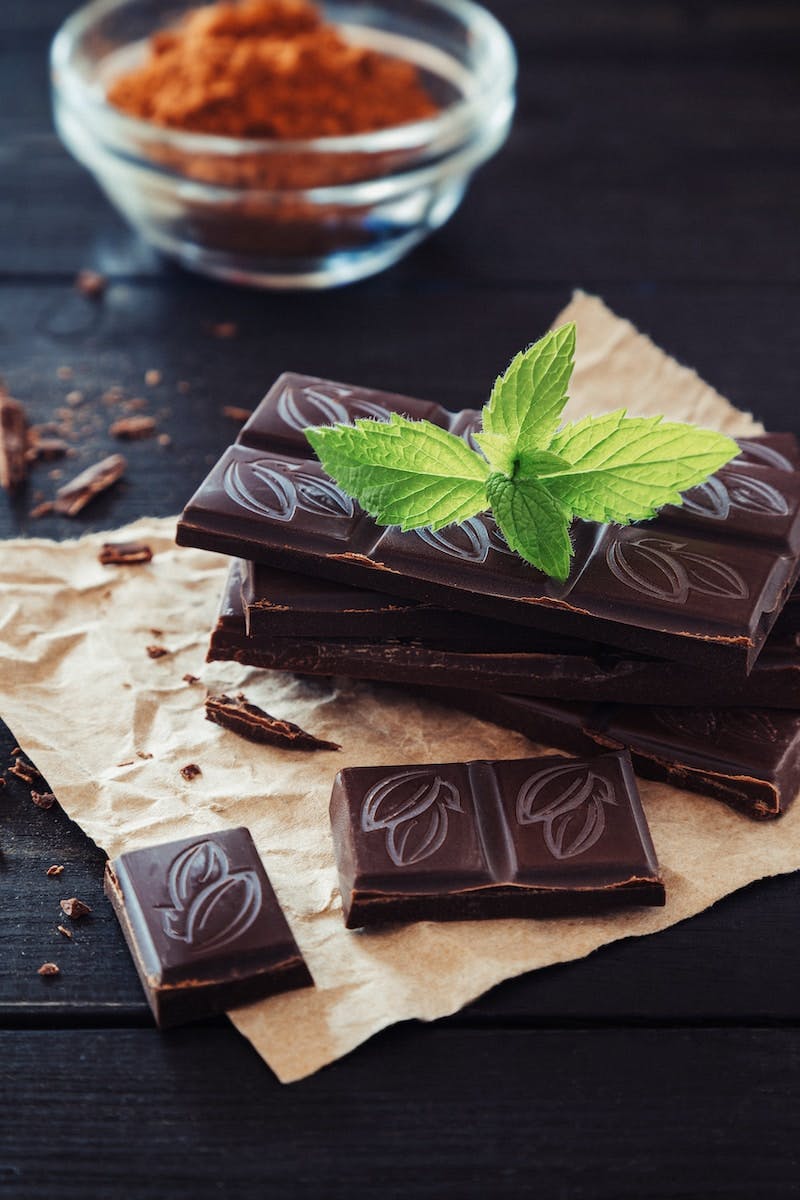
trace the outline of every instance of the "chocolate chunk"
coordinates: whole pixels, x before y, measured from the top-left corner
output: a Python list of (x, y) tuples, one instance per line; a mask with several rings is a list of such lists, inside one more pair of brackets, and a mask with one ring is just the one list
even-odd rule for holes
[(67, 916), (74, 920), (79, 919), (91, 913), (91, 907), (75, 897), (60, 900), (60, 907)]
[(191, 781), (202, 775), (202, 770), (196, 763), (189, 763), (180, 768), (180, 775), (187, 781)]
[(16, 758), (15, 762), (9, 769), (9, 773), (14, 775), (25, 783), (32, 784), (37, 780), (42, 778), (41, 773), (31, 764), (26, 762), (20, 758)]
[(146, 654), (152, 659), (158, 659), (166, 656), (171, 652), (163, 646), (158, 644), (151, 644), (146, 647)]
[(466, 690), (430, 689), (431, 697), (500, 725), (517, 730), (534, 740), (579, 754), (609, 746), (629, 748), (637, 773), (644, 777), (666, 781), (679, 788), (714, 797), (754, 819), (774, 818), (785, 812), (800, 790), (800, 713), (770, 709), (702, 709), (613, 705), (569, 705), (521, 696), (495, 695)]
[(75, 516), (97, 495), (117, 482), (126, 470), (127, 463), (123, 455), (115, 454), (108, 457), (88, 468), (58, 490), (54, 504), (55, 511), (66, 516)]
[(68, 939), (71, 940), (73, 939), (73, 933), (68, 929), (64, 926), (59, 924), (56, 928), (59, 933), (60, 933)]
[[(776, 624), (749, 677), (734, 666), (700, 673), (683, 664), (634, 655), (593, 643), (558, 637), (500, 622), (481, 621), (482, 629), (471, 628), (478, 618), (417, 606), (419, 637), (398, 636), (397, 629), (407, 632), (416, 607), (366, 609), (368, 594), (305, 580), (307, 587), (295, 587), (299, 577), (234, 561), (231, 566), (207, 655), (209, 661), (233, 661), (261, 668), (324, 676), (341, 675), (361, 679), (528, 694), (557, 699), (649, 704), (654, 696), (667, 705), (797, 708), (800, 701), (800, 603), (787, 602), (781, 622)], [(435, 629), (441, 617), (450, 619), (450, 636), (428, 636), (429, 623)], [(326, 617), (335, 629), (350, 631), (348, 637), (318, 636)], [(261, 579), (272, 608), (261, 607), (252, 581)], [(294, 636), (267, 636), (273, 612), (279, 630), (294, 629)], [(386, 627), (383, 639), (369, 619), (379, 616)], [(355, 605), (368, 634), (358, 637), (359, 620), (348, 606)], [(350, 600), (348, 591), (365, 599)], [(258, 611), (258, 633), (252, 629)], [(307, 624), (314, 634), (301, 634)], [(251, 634), (245, 627), (249, 615)]]
[(111, 437), (120, 438), (130, 442), (135, 441), (139, 438), (149, 437), (155, 432), (156, 424), (155, 417), (122, 417), (111, 425), (108, 431)]
[(23, 485), (27, 476), (27, 418), (23, 404), (9, 397), (0, 384), (0, 487), (8, 491), (15, 491)]
[(55, 963), (49, 962), (44, 962), (38, 969), (37, 974), (43, 977), (54, 977), (60, 975), (60, 968)]
[(506, 761), (344, 769), (336, 777), (331, 802), (331, 822), (347, 928), (401, 921), (550, 916), (598, 912), (630, 904), (664, 905), (665, 892), (627, 752), (577, 760), (552, 756)]
[(99, 562), (104, 565), (134, 565), (147, 563), (151, 561), (153, 556), (151, 546), (141, 543), (127, 542), (125, 543), (103, 543), (98, 556)]
[(51, 792), (41, 793), (32, 790), (31, 795), (31, 799), (36, 806), (46, 810), (52, 808), (56, 801), (55, 795)]
[(115, 908), (157, 1024), (163, 1028), (206, 1017), (276, 993), (314, 984), (282, 912), (248, 830), (237, 828), (130, 852), (107, 864), (104, 890)]
[[(376, 394), (322, 381), (282, 376), (190, 501), (178, 526), (178, 541), (357, 587), (367, 587), (555, 633), (620, 646), (634, 652), (700, 665), (732, 664), (745, 672), (751, 668), (780, 609), (800, 574), (800, 474), (753, 462), (722, 474), (690, 495), (689, 505), (662, 513), (656, 520), (620, 529), (576, 521), (572, 529), (575, 553), (569, 578), (564, 584), (548, 578), (510, 552), (491, 516), (484, 514), (436, 533), (381, 528), (331, 482), (307, 449), (294, 445), (291, 457), (280, 437), (269, 440), (276, 426), (295, 437), (305, 425), (397, 411), (398, 397), (376, 403)], [(468, 438), (475, 421), (470, 413), (452, 418), (440, 409), (438, 423)]]
[(190, 685), (194, 685), (200, 682), (199, 677), (190, 673), (187, 673), (182, 676), (183, 681)]
[(250, 702), (243, 696), (232, 698), (224, 694), (207, 697), (205, 704), (206, 718), (211, 721), (253, 742), (276, 745), (287, 749), (310, 750), (341, 750), (341, 745), (327, 741), (308, 733), (294, 723), (274, 717)]

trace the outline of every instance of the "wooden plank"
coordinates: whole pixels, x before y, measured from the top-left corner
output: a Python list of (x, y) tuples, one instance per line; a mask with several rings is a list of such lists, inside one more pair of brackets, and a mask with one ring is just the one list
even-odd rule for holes
[(669, 1200), (680, 1197), (781, 1200), (796, 1195), (800, 1132), (800, 1041), (796, 1031), (731, 1031), (479, 1032), (405, 1027), (382, 1035), (369, 1047), (301, 1083), (282, 1088), (244, 1042), (229, 1030), (187, 1030), (162, 1037), (151, 1031), (79, 1031), (0, 1035), (6, 1118), (0, 1127), (0, 1178), (6, 1200), (80, 1200), (136, 1196), (136, 1200), (285, 1197), (379, 1197), (389, 1200), (464, 1200), (535, 1195), (583, 1200)]

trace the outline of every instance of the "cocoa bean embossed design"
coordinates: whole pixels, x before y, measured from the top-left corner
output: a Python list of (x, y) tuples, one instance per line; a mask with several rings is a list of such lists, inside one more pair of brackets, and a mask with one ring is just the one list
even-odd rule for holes
[(480, 564), (486, 561), (491, 546), (489, 533), (482, 519), (477, 516), (438, 531), (432, 531), (426, 528), (415, 530), (416, 535), (427, 545), (442, 553), (461, 560)]
[(254, 461), (236, 460), (227, 467), (223, 479), (224, 490), (229, 499), (252, 513), (279, 521), (291, 521), (298, 510), (327, 517), (349, 519), (355, 514), (353, 501), (328, 480), (316, 476), (302, 469), (271, 459), (261, 459)]
[(684, 604), (692, 592), (728, 599), (746, 599), (749, 595), (748, 586), (738, 571), (724, 562), (687, 550), (686, 543), (646, 535), (636, 540), (611, 542), (606, 551), (606, 562), (612, 574), (622, 583), (636, 592), (676, 604)]
[(257, 918), (262, 905), (262, 887), (256, 872), (245, 869), (232, 871), (226, 852), (211, 839), (193, 844), (181, 851), (170, 864), (167, 881), (172, 907), (161, 910), (164, 931), (167, 937), (184, 943), (196, 952), (206, 952), (232, 944), (249, 929)]
[(756, 743), (778, 741), (779, 732), (773, 720), (765, 711), (684, 709), (654, 708), (652, 711), (656, 721), (664, 727), (680, 735), (703, 740), (724, 736)]
[(413, 865), (432, 856), (445, 842), (449, 825), (449, 813), (463, 813), (459, 791), (456, 787), (433, 772), (417, 770), (397, 773), (379, 781), (369, 789), (362, 804), (361, 823), (363, 832), (385, 831), (387, 853), (397, 867)]
[(520, 826), (542, 823), (545, 846), (555, 859), (562, 860), (579, 856), (595, 845), (602, 836), (606, 826), (605, 805), (617, 805), (613, 786), (610, 781), (585, 767), (566, 763), (542, 770), (530, 777), (519, 790), (516, 803), (516, 815)]
[(341, 401), (353, 396), (353, 392), (346, 388), (332, 388), (330, 392), (322, 391), (318, 386), (310, 385), (299, 387), (290, 385), (281, 393), (276, 407), (279, 416), (288, 427), (301, 432), (310, 427), (352, 423), (353, 417), (369, 417), (385, 421), (389, 419), (390, 411), (380, 405), (362, 398), (357, 399), (346, 407)]
[(732, 468), (740, 469), (753, 460), (764, 464), (778, 470), (793, 472), (795, 468), (787, 458), (773, 447), (747, 439), (737, 439), (741, 452), (741, 456), (733, 460), (728, 466)]
[(738, 471), (730, 471), (711, 478), (688, 493), (684, 498), (683, 510), (714, 520), (724, 521), (733, 509), (769, 517), (786, 516), (790, 509), (784, 495), (776, 488), (763, 480), (755, 479)]

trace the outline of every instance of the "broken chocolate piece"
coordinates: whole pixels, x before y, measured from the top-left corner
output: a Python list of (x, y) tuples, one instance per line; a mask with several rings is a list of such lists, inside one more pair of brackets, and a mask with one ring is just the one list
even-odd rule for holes
[(187, 781), (191, 781), (203, 774), (202, 770), (196, 763), (189, 763), (180, 768), (180, 775)]
[(73, 920), (77, 920), (87, 915), (92, 911), (90, 907), (82, 901), (75, 897), (60, 900), (60, 906), (63, 912)]
[(49, 962), (44, 962), (38, 969), (37, 973), (43, 977), (54, 977), (60, 975), (60, 969), (55, 963)]
[(344, 769), (335, 777), (330, 810), (346, 927), (350, 928), (412, 920), (450, 920), (594, 913), (631, 904), (664, 905), (665, 891), (627, 752), (575, 760), (552, 756), (515, 760)]
[(283, 914), (247, 828), (236, 828), (126, 853), (106, 866), (105, 890), (117, 914), (157, 1024), (163, 1028), (206, 1017), (271, 994), (314, 985)]
[(113, 454), (88, 468), (58, 490), (53, 507), (56, 512), (71, 517), (77, 515), (97, 495), (117, 482), (126, 470), (127, 463), (123, 455)]
[(40, 793), (32, 790), (31, 795), (31, 799), (35, 805), (45, 810), (52, 808), (56, 801), (55, 795), (50, 792)]
[(121, 418), (112, 424), (109, 429), (110, 436), (125, 440), (135, 440), (151, 436), (155, 430), (156, 426), (155, 418), (142, 415)]
[(24, 484), (27, 474), (27, 419), (24, 407), (18, 401), (10, 398), (0, 385), (0, 486), (8, 491), (15, 491)]
[(103, 565), (136, 565), (150, 562), (153, 556), (151, 547), (147, 544), (131, 542), (124, 543), (103, 543), (98, 556), (99, 562)]
[(151, 644), (146, 647), (146, 652), (151, 659), (158, 659), (168, 655), (169, 653), (168, 649), (163, 646), (156, 644)]
[(223, 694), (206, 697), (205, 706), (207, 719), (253, 742), (276, 745), (288, 749), (315, 750), (340, 750), (341, 746), (308, 733), (294, 723), (274, 717), (242, 696), (234, 698)]
[(20, 758), (16, 758), (15, 762), (9, 769), (9, 773), (14, 775), (25, 783), (32, 784), (37, 780), (42, 778), (41, 773), (31, 764), (26, 762)]
[(72, 932), (64, 926), (59, 924), (56, 928), (58, 932), (59, 932), (68, 939), (72, 940), (73, 936)]
[(53, 864), (46, 870), (46, 875), (50, 877), (56, 877), (62, 874), (64, 870), (64, 865), (59, 865)]

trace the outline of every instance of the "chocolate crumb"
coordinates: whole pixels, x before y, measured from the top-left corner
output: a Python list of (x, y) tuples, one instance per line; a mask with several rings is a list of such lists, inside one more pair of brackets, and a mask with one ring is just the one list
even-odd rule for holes
[(83, 392), (79, 390), (72, 390), (65, 396), (66, 403), (71, 407), (76, 407), (83, 403), (85, 397)]
[(213, 337), (224, 340), (234, 339), (238, 333), (238, 327), (235, 322), (228, 321), (215, 323), (211, 327), (211, 333)]
[(200, 679), (195, 675), (190, 673), (186, 673), (182, 678), (185, 683), (192, 685), (199, 683)]
[(22, 753), (20, 746), (16, 745), (11, 749), (10, 755), (12, 758)]
[(126, 440), (135, 440), (148, 437), (154, 433), (156, 426), (156, 420), (150, 416), (131, 416), (120, 418), (109, 427), (109, 435), (116, 438)]
[(252, 415), (253, 410), (243, 407), (227, 405), (222, 408), (222, 415), (235, 422), (240, 423), (246, 422)]
[(49, 962), (44, 962), (38, 969), (37, 974), (44, 977), (54, 977), (60, 975), (60, 969), (55, 963)]
[(341, 750), (341, 745), (317, 737), (291, 722), (274, 717), (249, 701), (241, 692), (236, 698), (221, 694), (206, 697), (205, 714), (207, 719), (250, 741), (266, 744), (274, 744), (289, 749), (318, 750)]
[(56, 373), (58, 378), (64, 381), (72, 379), (74, 373), (72, 368), (66, 365), (58, 366)]
[(8, 771), (28, 784), (32, 784), (38, 779), (42, 778), (41, 774), (33, 765), (26, 762), (18, 757)]
[(48, 811), (55, 804), (56, 798), (52, 792), (40, 793), (32, 790), (31, 799), (36, 806)]
[(159, 385), (162, 381), (162, 373), (157, 369), (150, 369), (145, 372), (144, 378), (146, 386), (154, 387)]
[(202, 774), (201, 768), (196, 764), (190, 763), (180, 768), (180, 773), (184, 780), (189, 781), (193, 780)]
[(56, 877), (61, 875), (64, 870), (64, 866), (62, 865), (53, 864), (47, 869), (46, 874), (49, 877)]
[(135, 565), (149, 563), (153, 556), (150, 546), (143, 543), (128, 542), (124, 543), (104, 543), (98, 555), (99, 562), (103, 565)]
[(146, 652), (151, 659), (158, 659), (168, 655), (170, 653), (168, 649), (161, 645), (155, 644), (151, 644), (146, 647)]
[(60, 900), (60, 906), (63, 912), (69, 917), (74, 920), (79, 919), (92, 912), (91, 907), (75, 897)]
[(107, 278), (99, 272), (92, 269), (83, 269), (76, 275), (74, 286), (82, 295), (92, 299), (99, 299), (105, 292), (107, 285)]
[(134, 765), (135, 760), (131, 759), (132, 760), (125, 760), (116, 764), (117, 768), (121, 768), (126, 767), (130, 765)]
[(44, 501), (37, 505), (29, 511), (29, 517), (32, 519), (38, 519), (54, 511), (55, 506), (53, 501)]
[(157, 436), (157, 441), (160, 446), (165, 447), (169, 446), (173, 443), (170, 435), (166, 433), (162, 433)]
[(71, 517), (77, 515), (89, 502), (93, 497), (113, 485), (124, 473), (128, 463), (122, 455), (114, 454), (89, 467), (58, 490), (53, 508), (59, 513)]
[(59, 932), (68, 939), (72, 940), (73, 936), (72, 932), (64, 926), (59, 924), (56, 928), (58, 932)]
[(153, 758), (153, 754), (149, 752), (143, 751), (136, 751), (137, 757), (143, 760), (149, 760)]

